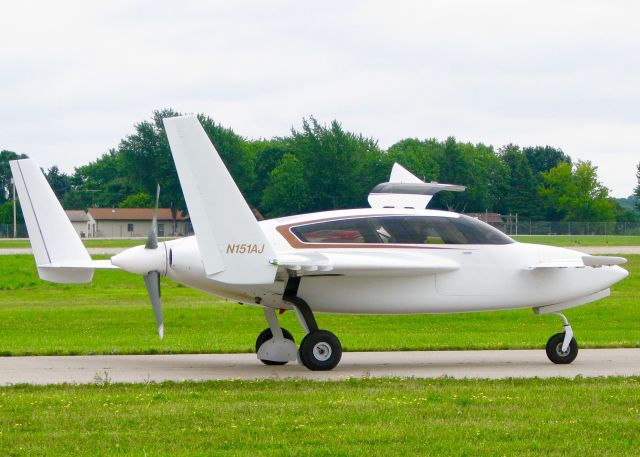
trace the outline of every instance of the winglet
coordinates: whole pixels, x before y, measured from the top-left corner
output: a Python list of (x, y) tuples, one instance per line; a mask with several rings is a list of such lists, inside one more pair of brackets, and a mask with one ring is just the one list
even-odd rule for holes
[(461, 192), (465, 190), (465, 186), (438, 183), (434, 182), (426, 183), (411, 173), (396, 162), (393, 166), (389, 182), (378, 184), (369, 194), (368, 201), (372, 208), (388, 208), (421, 209), (426, 207), (434, 195), (439, 192), (444, 190), (448, 191)]
[(275, 258), (274, 251), (259, 225), (257, 221), (196, 116), (181, 116), (163, 120), (174, 160), (207, 276), (217, 281), (232, 284), (272, 284), (278, 268), (269, 262)]

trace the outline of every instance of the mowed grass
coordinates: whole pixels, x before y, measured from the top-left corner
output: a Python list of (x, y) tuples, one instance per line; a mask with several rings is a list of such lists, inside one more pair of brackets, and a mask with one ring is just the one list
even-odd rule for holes
[(313, 456), (360, 455), (371, 456), (456, 455), (581, 456), (640, 455), (640, 378), (616, 378), (579, 379), (545, 379), (485, 381), (471, 380), (364, 379), (333, 382), (294, 381), (238, 381), (133, 385), (53, 386), (41, 387), (21, 386), (0, 388), (0, 454), (4, 456), (23, 455), (164, 455)]
[[(131, 247), (144, 244), (145, 242), (145, 238), (139, 238), (137, 239), (86, 239), (82, 240), (85, 246), (89, 248), (102, 248), (123, 247)], [(23, 248), (30, 248), (31, 246), (29, 241), (25, 239), (0, 239), (0, 249)], [(165, 241), (173, 238), (159, 238), (159, 241)]]
[(634, 236), (612, 235), (608, 236), (600, 235), (520, 235), (511, 237), (519, 242), (528, 243), (543, 244), (557, 246), (591, 246), (595, 247), (608, 246), (640, 246), (640, 236)]
[[(119, 271), (97, 271), (93, 283), (86, 285), (60, 285), (39, 281), (32, 256), (1, 256), (0, 261), (0, 355), (123, 354), (253, 352), (256, 336), (267, 326), (260, 308), (240, 305), (187, 288), (168, 280), (162, 280), (165, 321), (165, 339), (161, 341), (157, 337), (153, 315), (141, 277)], [(319, 325), (338, 335), (346, 351), (543, 348), (548, 338), (563, 328), (557, 316), (536, 316), (529, 310), (448, 315), (375, 316), (318, 315)], [(631, 273), (627, 279), (614, 286), (612, 296), (599, 302), (567, 311), (580, 345), (584, 348), (609, 347), (640, 347), (640, 305), (640, 256), (629, 255), (626, 267)], [(288, 311), (281, 318), (282, 325), (292, 331), (297, 342), (301, 340), (303, 333), (293, 313)]]

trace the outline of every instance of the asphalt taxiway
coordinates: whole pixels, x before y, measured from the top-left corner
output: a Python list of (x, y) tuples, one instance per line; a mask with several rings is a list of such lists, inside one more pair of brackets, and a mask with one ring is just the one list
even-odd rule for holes
[(126, 355), (9, 357), (0, 357), (0, 385), (20, 384), (101, 383), (137, 383), (171, 381), (286, 379), (337, 380), (348, 378), (376, 377), (399, 377), (436, 378), (440, 377), (489, 379), (520, 378), (627, 376), (640, 376), (640, 349), (583, 349), (571, 365), (554, 365), (547, 359), (544, 350), (417, 351), (403, 352), (353, 352), (345, 353), (339, 366), (331, 372), (312, 372), (294, 362), (284, 366), (265, 366), (257, 360), (255, 354)]

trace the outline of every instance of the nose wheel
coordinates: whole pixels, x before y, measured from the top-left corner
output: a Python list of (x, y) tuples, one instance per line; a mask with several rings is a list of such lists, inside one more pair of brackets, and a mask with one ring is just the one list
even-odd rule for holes
[(567, 318), (561, 313), (553, 313), (557, 315), (564, 321), (564, 331), (553, 335), (548, 341), (546, 345), (546, 353), (549, 359), (556, 364), (570, 364), (575, 360), (578, 354), (578, 346), (577, 342), (573, 336), (573, 331)]
[(256, 351), (258, 359), (266, 365), (283, 365), (296, 359), (296, 347), (293, 337), (290, 332), (280, 326), (274, 310), (270, 308), (263, 309), (266, 319), (269, 324), (268, 328), (261, 332), (256, 341)]
[[(261, 332), (257, 338), (255, 346), (256, 354), (260, 353), (260, 349), (264, 344), (270, 340), (273, 340), (274, 335), (271, 328), (267, 328)], [(266, 365), (285, 365), (289, 360), (270, 360), (266, 358), (263, 358), (259, 360)], [(295, 344), (294, 338), (288, 330), (284, 328), (281, 328), (282, 336), (285, 339)]]

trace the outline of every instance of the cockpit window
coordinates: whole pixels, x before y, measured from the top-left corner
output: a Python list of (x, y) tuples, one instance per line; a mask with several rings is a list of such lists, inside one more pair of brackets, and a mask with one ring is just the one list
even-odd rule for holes
[(423, 216), (386, 216), (364, 217), (322, 222), (294, 227), (290, 230), (302, 241), (309, 243), (357, 243), (384, 244), (388, 243), (401, 244), (473, 244), (484, 245), (507, 244), (514, 243), (510, 238), (495, 228), (476, 219), (461, 215), (457, 217)]
[(292, 229), (295, 235), (303, 241), (311, 243), (379, 243), (380, 241), (373, 230), (367, 218), (359, 218), (355, 219), (337, 220), (296, 227)]

